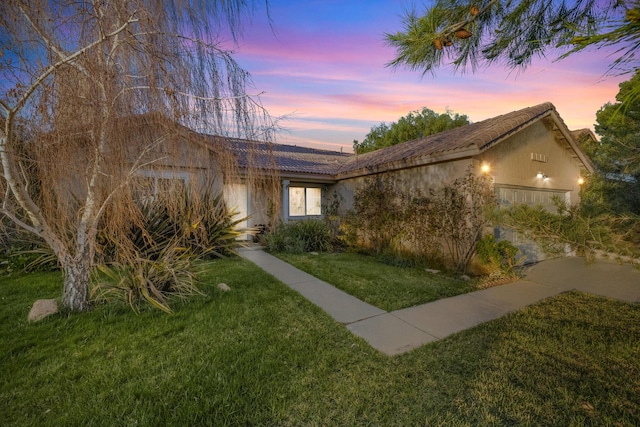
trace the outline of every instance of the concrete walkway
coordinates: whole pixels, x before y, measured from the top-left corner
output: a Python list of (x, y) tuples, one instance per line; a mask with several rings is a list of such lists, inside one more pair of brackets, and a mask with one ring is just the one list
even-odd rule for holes
[(600, 261), (588, 265), (580, 258), (562, 258), (545, 261), (527, 269), (523, 279), (516, 282), (391, 312), (387, 312), (366, 303), (304, 272), (257, 248), (247, 248), (240, 251), (241, 255), (298, 292), (343, 324), (352, 332), (368, 341), (372, 347), (388, 355), (397, 355), (463, 330), (494, 319), (568, 290), (577, 290), (629, 302), (640, 302), (640, 272), (627, 265), (618, 265), (612, 262)]

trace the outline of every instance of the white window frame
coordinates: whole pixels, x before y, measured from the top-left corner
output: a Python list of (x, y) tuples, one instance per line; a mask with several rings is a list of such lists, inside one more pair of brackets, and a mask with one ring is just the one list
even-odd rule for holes
[[(294, 185), (289, 185), (288, 192), (288, 217), (295, 220), (307, 218), (320, 218), (322, 215), (322, 206), (323, 192), (321, 187), (300, 185), (292, 184)], [(292, 204), (294, 199), (292, 196), (292, 191), (298, 190), (303, 189), (302, 199), (304, 214), (293, 214)], [(309, 206), (309, 190), (317, 190), (319, 193), (319, 206)], [(311, 209), (320, 209), (315, 211)], [(312, 212), (319, 212), (317, 213), (309, 213)]]

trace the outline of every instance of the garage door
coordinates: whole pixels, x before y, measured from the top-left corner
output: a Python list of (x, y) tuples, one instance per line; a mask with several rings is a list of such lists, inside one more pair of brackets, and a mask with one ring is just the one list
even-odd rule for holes
[[(556, 210), (553, 201), (555, 197), (570, 203), (569, 197), (570, 193), (566, 191), (549, 189), (521, 188), (499, 187), (497, 189), (499, 203), (503, 206), (510, 206), (516, 204), (541, 205), (546, 209), (552, 212)], [(514, 245), (520, 249), (521, 253), (525, 258), (525, 263), (533, 263), (545, 259), (545, 255), (538, 245), (512, 230), (504, 227), (495, 227), (495, 235), (497, 239), (505, 239), (511, 241)]]
[(553, 203), (554, 196), (569, 203), (571, 202), (568, 199), (570, 193), (562, 190), (522, 188), (518, 188), (498, 187), (498, 194), (500, 205), (524, 204), (531, 205), (541, 205), (551, 211), (555, 211), (555, 206)]

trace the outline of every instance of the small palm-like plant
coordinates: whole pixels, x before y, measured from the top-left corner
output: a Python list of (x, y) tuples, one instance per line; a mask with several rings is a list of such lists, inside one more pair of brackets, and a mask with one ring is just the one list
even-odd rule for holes
[(235, 219), (236, 213), (227, 210), (222, 195), (213, 196), (212, 191), (192, 192), (185, 187), (153, 198), (144, 198), (139, 205), (139, 218), (132, 221), (126, 236), (110, 236), (106, 234), (102, 237), (107, 241), (104, 252), (107, 261), (99, 267), (100, 277), (106, 279), (94, 286), (91, 296), (95, 299), (104, 299), (119, 296), (135, 308), (137, 302), (143, 300), (166, 312), (171, 312), (166, 298), (171, 296), (184, 297), (200, 293), (197, 284), (197, 261), (205, 258), (220, 257), (230, 254), (238, 244), (237, 237), (249, 230), (238, 230), (238, 225), (245, 218)]
[(123, 298), (135, 311), (139, 300), (143, 300), (163, 311), (170, 313), (171, 309), (168, 304), (167, 298), (173, 296), (182, 298), (201, 293), (197, 286), (197, 271), (194, 263), (196, 259), (188, 249), (179, 247), (174, 242), (165, 245), (153, 259), (132, 253), (130, 258), (108, 265), (102, 265), (98, 267), (99, 271), (107, 280), (100, 283), (93, 288), (91, 296), (94, 300), (109, 299), (115, 297)]
[(229, 210), (224, 202), (222, 194), (215, 195), (209, 185), (205, 190), (195, 193), (190, 192), (188, 188), (182, 188), (177, 195), (162, 203), (166, 205), (167, 213), (175, 225), (176, 234), (180, 235), (184, 246), (208, 258), (223, 257), (233, 253), (238, 244), (237, 238), (242, 234), (252, 234), (255, 230), (243, 230), (239, 228), (239, 224), (247, 219), (239, 217), (237, 212)]

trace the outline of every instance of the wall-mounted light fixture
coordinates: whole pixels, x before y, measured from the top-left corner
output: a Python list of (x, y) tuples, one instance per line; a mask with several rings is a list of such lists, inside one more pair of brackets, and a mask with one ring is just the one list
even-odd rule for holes
[(539, 179), (547, 180), (550, 178), (547, 175), (540, 171), (536, 174), (536, 177)]
[(487, 163), (483, 163), (481, 166), (481, 172), (485, 174), (489, 173), (490, 171), (490, 165)]
[(585, 179), (583, 177), (579, 177), (578, 181), (578, 185), (583, 185), (585, 183)]

